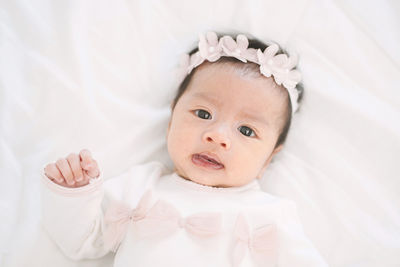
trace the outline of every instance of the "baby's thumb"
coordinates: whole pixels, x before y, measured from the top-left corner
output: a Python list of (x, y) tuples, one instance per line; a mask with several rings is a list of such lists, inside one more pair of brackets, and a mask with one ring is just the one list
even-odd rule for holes
[(93, 161), (89, 162), (81, 162), (81, 166), (84, 172), (89, 176), (93, 178), (95, 178), (99, 176), (100, 172), (96, 161)]

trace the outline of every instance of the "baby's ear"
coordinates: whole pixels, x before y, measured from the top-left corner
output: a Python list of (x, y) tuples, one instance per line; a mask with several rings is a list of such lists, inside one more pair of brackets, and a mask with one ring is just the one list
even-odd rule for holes
[(275, 149), (272, 154), (274, 155), (283, 149), (283, 144), (280, 145), (276, 148)]

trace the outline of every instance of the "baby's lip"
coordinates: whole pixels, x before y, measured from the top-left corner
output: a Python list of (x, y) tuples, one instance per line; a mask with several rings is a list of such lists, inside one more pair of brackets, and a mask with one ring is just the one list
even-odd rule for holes
[(211, 152), (202, 152), (197, 154), (199, 155), (206, 158), (216, 162), (217, 163), (223, 166), (224, 166), (221, 162), (218, 156), (215, 154)]

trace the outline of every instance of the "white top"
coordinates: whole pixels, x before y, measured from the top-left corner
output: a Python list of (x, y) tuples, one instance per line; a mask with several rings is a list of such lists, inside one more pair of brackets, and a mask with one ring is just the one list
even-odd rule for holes
[(117, 248), (114, 263), (114, 267), (131, 266), (172, 266), (176, 267), (183, 266), (286, 266), (295, 267), (328, 266), (304, 233), (293, 201), (277, 197), (262, 191), (257, 180), (240, 187), (220, 188), (201, 185), (185, 179), (169, 171), (161, 162), (151, 162), (134, 166), (126, 172), (103, 182), (103, 177), (92, 179), (88, 185), (78, 188), (67, 188), (55, 184), (43, 174), (43, 223), (46, 230), (65, 255), (73, 259), (98, 258)]

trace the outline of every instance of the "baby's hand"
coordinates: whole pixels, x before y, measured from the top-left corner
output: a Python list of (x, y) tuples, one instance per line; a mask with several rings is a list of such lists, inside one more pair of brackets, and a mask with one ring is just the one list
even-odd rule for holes
[(65, 187), (72, 187), (70, 188), (80, 187), (88, 184), (90, 179), (98, 177), (100, 173), (97, 162), (93, 159), (89, 150), (85, 149), (80, 151), (79, 155), (72, 153), (67, 156), (67, 158), (61, 158), (55, 163), (51, 163), (47, 165), (44, 169), (45, 174), (49, 179), (58, 184)]

